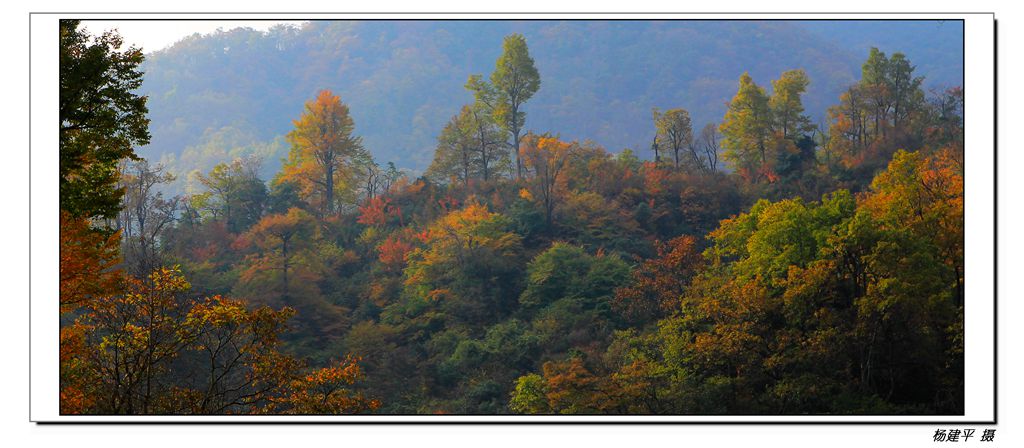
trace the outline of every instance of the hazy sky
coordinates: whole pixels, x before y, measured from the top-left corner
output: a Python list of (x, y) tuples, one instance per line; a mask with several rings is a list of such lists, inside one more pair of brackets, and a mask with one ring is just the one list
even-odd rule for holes
[(104, 31), (116, 28), (124, 39), (126, 44), (139, 46), (147, 53), (162, 49), (194, 33), (207, 34), (215, 31), (220, 28), (227, 30), (243, 27), (248, 27), (263, 31), (268, 29), (277, 24), (289, 24), (298, 25), (303, 21), (252, 21), (238, 20), (216, 21), (161, 20), (135, 21), (128, 20), (120, 21), (102, 21), (84, 20), (81, 25), (89, 29), (91, 34), (99, 34)]

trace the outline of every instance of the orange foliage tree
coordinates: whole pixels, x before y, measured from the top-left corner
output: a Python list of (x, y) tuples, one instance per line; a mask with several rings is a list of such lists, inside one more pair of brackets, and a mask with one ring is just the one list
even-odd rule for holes
[(411, 239), (414, 237), (408, 232), (396, 232), (390, 235), (382, 242), (377, 247), (379, 260), (388, 271), (399, 270), (404, 266), (406, 254), (412, 251), (414, 247)]
[[(343, 104), (338, 96), (327, 90), (321, 90), (315, 100), (307, 102), (302, 116), (294, 122), (295, 129), (287, 135), (292, 147), (287, 160), (275, 182), (293, 182), (299, 186), (305, 199), (319, 210), (322, 215), (333, 214), (336, 210), (339, 192), (342, 196), (352, 193), (359, 183), (356, 177), (372, 159), (363, 147), (361, 138), (352, 135), (354, 124), (347, 105)], [(353, 200), (352, 196), (342, 198), (348, 200)]]
[(94, 297), (106, 294), (116, 289), (123, 275), (117, 267), (120, 262), (119, 250), (120, 236), (117, 232), (105, 233), (92, 228), (88, 219), (74, 218), (67, 211), (60, 211), (60, 260), (59, 264), (60, 286), (60, 302), (62, 311), (68, 312), (86, 304)]
[(355, 392), (350, 388), (365, 376), (359, 364), (360, 358), (348, 357), (343, 361), (331, 366), (316, 370), (292, 382), (290, 393), (284, 401), (288, 407), (287, 412), (293, 414), (352, 414), (373, 411), (381, 406), (378, 400), (366, 398), (361, 392)]
[(289, 288), (293, 281), (288, 278), (297, 267), (302, 267), (303, 255), (312, 248), (312, 241), (317, 229), (315, 220), (304, 210), (292, 207), (286, 214), (267, 215), (238, 239), (236, 246), (247, 247), (254, 246), (261, 251), (247, 257), (250, 266), (242, 274), (242, 282), (252, 282), (273, 273), (280, 273), (280, 282), (275, 282), (280, 294), (287, 298), (289, 294)]
[(377, 227), (381, 227), (385, 226), (390, 218), (398, 218), (401, 222), (401, 209), (391, 203), (390, 198), (385, 198), (376, 196), (368, 199), (364, 205), (359, 207), (359, 217), (356, 221), (361, 224)]
[(617, 312), (628, 322), (636, 324), (649, 322), (660, 317), (665, 317), (679, 307), (679, 301), (691, 279), (703, 265), (703, 258), (697, 248), (697, 241), (694, 237), (685, 235), (657, 245), (657, 257), (646, 261), (633, 271), (633, 282), (628, 286), (617, 289), (612, 305), (613, 309)]

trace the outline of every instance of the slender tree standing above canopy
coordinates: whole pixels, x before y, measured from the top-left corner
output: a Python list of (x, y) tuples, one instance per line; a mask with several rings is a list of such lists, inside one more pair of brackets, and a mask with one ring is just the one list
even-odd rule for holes
[(810, 119), (804, 114), (804, 108), (800, 97), (806, 90), (809, 80), (805, 72), (800, 69), (783, 72), (779, 79), (772, 81), (773, 92), (769, 101), (769, 105), (774, 121), (773, 125), (776, 132), (781, 132), (782, 138), (798, 138), (796, 134), (806, 132), (811, 128)]
[[(674, 165), (677, 170), (680, 166), (680, 152), (686, 148), (690, 148), (693, 142), (693, 137), (691, 119), (689, 113), (684, 109), (671, 109), (664, 112), (654, 109), (653, 114), (656, 130), (656, 141), (659, 146), (672, 151), (674, 159)], [(700, 160), (694, 160), (694, 164), (701, 165)]]
[(657, 138), (657, 134), (654, 134), (656, 135), (652, 138), (651, 149), (654, 153), (655, 157), (655, 165), (659, 164), (660, 162), (660, 158), (659, 147)]
[(807, 184), (800, 182), (816, 163), (814, 136), (815, 127), (811, 123), (810, 118), (805, 115), (801, 97), (810, 82), (805, 72), (801, 69), (784, 71), (778, 79), (772, 81), (773, 91), (768, 103), (771, 117), (771, 130), (769, 136), (769, 181), (779, 182), (779, 188), (788, 189), (792, 191), (806, 191)]
[(321, 215), (329, 215), (335, 212), (339, 194), (353, 193), (358, 183), (354, 180), (363, 165), (370, 163), (371, 158), (362, 145), (362, 139), (352, 135), (354, 123), (350, 115), (348, 106), (342, 103), (339, 97), (328, 90), (321, 90), (314, 101), (307, 102), (302, 117), (294, 122), (295, 129), (288, 134), (292, 149), (277, 182), (291, 181), (298, 184), (307, 200), (320, 209)]
[(924, 77), (913, 77), (914, 68), (906, 58), (904, 54), (896, 52), (889, 59), (889, 87), (892, 97), (892, 106), (893, 126), (898, 133), (909, 119), (910, 115), (924, 104), (924, 94), (920, 87), (923, 82)]
[(60, 208), (77, 218), (113, 218), (119, 210), (122, 192), (116, 185), (119, 179), (117, 165), (122, 158), (137, 158), (132, 147), (147, 144), (149, 140), (146, 97), (132, 93), (141, 86), (143, 73), (138, 69), (144, 58), (141, 49), (132, 47), (120, 52), (124, 40), (117, 34), (109, 31), (99, 36), (91, 36), (79, 27), (79, 20), (60, 20), (59, 84), (60, 150)]
[(887, 58), (885, 54), (876, 48), (871, 48), (868, 59), (862, 66), (862, 78), (859, 85), (867, 95), (873, 121), (875, 135), (885, 135), (886, 125), (898, 130), (906, 123), (911, 112), (924, 102), (923, 93), (920, 88), (924, 77), (913, 77), (914, 68), (902, 53), (898, 52)]
[[(510, 134), (512, 153), (518, 153), (522, 129), (525, 122), (525, 113), (521, 109), (523, 104), (533, 96), (540, 87), (540, 76), (529, 53), (525, 38), (520, 34), (512, 34), (505, 37), (503, 44), (503, 53), (496, 62), (495, 71), (491, 74), (490, 83), (483, 81), (479, 75), (471, 76), (466, 87), (475, 92), (476, 99), (488, 108), (497, 123)], [(517, 156), (515, 177), (522, 177), (523, 163)]]
[(862, 75), (860, 86), (866, 95), (874, 122), (873, 132), (876, 136), (884, 131), (884, 123), (888, 118), (888, 113), (890, 102), (888, 97), (889, 91), (887, 79), (889, 71), (889, 61), (885, 54), (872, 46), (868, 58), (862, 66)]
[(724, 137), (722, 145), (725, 149), (724, 157), (733, 164), (734, 168), (743, 173), (748, 179), (756, 181), (760, 177), (759, 173), (765, 170), (768, 159), (766, 152), (771, 123), (769, 100), (763, 89), (755, 84), (749, 74), (745, 72), (741, 77), (738, 92), (730, 102), (722, 123), (719, 128)]
[(478, 102), (468, 107), (469, 114), (467, 123), (473, 143), (474, 156), (481, 177), (484, 182), (491, 180), (503, 169), (507, 169), (510, 164), (509, 156), (510, 152), (500, 128), (491, 116), (487, 114), (486, 106)]

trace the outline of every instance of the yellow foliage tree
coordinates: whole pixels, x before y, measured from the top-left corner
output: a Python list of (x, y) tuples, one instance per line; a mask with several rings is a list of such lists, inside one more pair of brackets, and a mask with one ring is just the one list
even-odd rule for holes
[(577, 147), (576, 142), (570, 143), (564, 142), (555, 137), (544, 135), (527, 134), (524, 138), (520, 150), (520, 159), (528, 170), (532, 172), (533, 178), (528, 187), (532, 196), (541, 202), (545, 214), (546, 222), (550, 226), (556, 202), (564, 196), (567, 189), (565, 171)]

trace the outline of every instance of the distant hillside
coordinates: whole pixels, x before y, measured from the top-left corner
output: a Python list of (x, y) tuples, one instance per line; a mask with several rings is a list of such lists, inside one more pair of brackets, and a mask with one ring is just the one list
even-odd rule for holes
[(927, 78), (926, 85), (944, 86), (962, 83), (962, 23), (958, 22), (688, 21), (367, 21), (353, 22), (317, 21), (298, 28), (277, 27), (266, 33), (245, 29), (190, 37), (146, 57), (143, 93), (148, 95), (153, 138), (151, 144), (139, 151), (144, 157), (161, 161), (180, 174), (252, 152), (265, 156), (264, 175), (272, 175), (288, 148), (283, 138), (309, 98), (322, 88), (333, 89), (351, 108), (358, 134), (379, 162), (393, 161), (402, 168), (422, 170), (429, 164), (440, 128), (472, 96), (462, 87), (471, 73), (489, 74), (501, 50), (502, 37), (515, 31), (524, 34), (542, 77), (541, 89), (527, 105), (527, 129), (556, 132), (566, 139), (591, 139), (615, 152), (625, 147), (639, 148), (645, 157), (652, 134), (651, 108), (684, 107), (691, 112), (695, 128), (720, 120), (740, 74), (746, 70), (765, 88), (784, 70), (804, 67), (812, 81), (804, 103), (816, 121), (844, 88), (859, 78), (860, 65), (872, 44), (887, 52), (903, 51)]
[(889, 21), (859, 21), (846, 26), (837, 26), (832, 21), (812, 21), (792, 22), (823, 39), (831, 40), (841, 47), (858, 51), (872, 47), (876, 47), (888, 54), (895, 52), (904, 52), (916, 66), (918, 75), (926, 76), (929, 86), (938, 87), (947, 87), (963, 84), (963, 24), (959, 21), (913, 21), (891, 20)]

